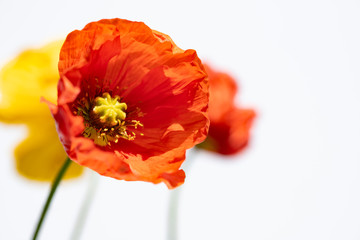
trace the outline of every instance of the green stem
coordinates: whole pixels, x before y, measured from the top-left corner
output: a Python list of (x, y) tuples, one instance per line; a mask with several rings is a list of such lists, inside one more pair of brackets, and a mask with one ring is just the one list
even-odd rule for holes
[(67, 158), (59, 171), (52, 184), (51, 189), (45, 204), (44, 206), (39, 220), (35, 231), (32, 239), (35, 240), (36, 240), (44, 219), (53, 197), (62, 178), (70, 165), (72, 161), (71, 162), (70, 158)]

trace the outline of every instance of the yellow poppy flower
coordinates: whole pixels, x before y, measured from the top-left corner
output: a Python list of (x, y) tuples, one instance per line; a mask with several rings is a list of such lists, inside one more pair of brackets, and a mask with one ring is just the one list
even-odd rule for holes
[[(31, 179), (43, 181), (52, 181), (67, 156), (59, 140), (54, 121), (46, 104), (40, 102), (40, 97), (42, 96), (51, 101), (56, 101), (57, 93), (57, 84), (59, 77), (57, 66), (60, 49), (63, 41), (58, 41), (49, 44), (39, 49), (29, 50), (23, 52), (13, 60), (6, 64), (0, 72), (0, 121), (12, 124), (25, 124), (28, 128), (28, 135), (26, 139), (16, 147), (15, 152), (16, 166), (19, 173), (24, 176)], [(64, 177), (71, 178), (79, 176), (82, 172), (82, 167), (76, 164), (72, 164)]]

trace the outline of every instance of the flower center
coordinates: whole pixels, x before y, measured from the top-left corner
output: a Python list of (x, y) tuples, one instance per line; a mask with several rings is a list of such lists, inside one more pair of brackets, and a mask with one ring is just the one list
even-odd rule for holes
[(103, 97), (99, 97), (95, 98), (95, 105), (92, 110), (94, 114), (104, 126), (111, 127), (115, 126), (125, 120), (127, 107), (126, 103), (121, 103), (118, 101), (119, 97), (112, 98), (109, 93), (105, 93), (104, 92)]
[(94, 143), (101, 146), (111, 146), (111, 142), (118, 143), (119, 139), (122, 138), (128, 140), (135, 140), (136, 134), (128, 128), (137, 129), (138, 126), (144, 127), (139, 121), (127, 119), (127, 104), (120, 102), (120, 97), (116, 96), (113, 98), (109, 93), (105, 92), (101, 97), (99, 96), (92, 100), (84, 97), (80, 99), (74, 107), (77, 111), (74, 111), (74, 114), (83, 116), (85, 128), (83, 132), (83, 136), (94, 140)]

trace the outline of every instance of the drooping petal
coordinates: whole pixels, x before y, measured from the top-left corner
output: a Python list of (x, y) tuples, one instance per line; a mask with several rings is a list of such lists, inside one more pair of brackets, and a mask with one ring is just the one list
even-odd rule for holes
[(40, 119), (43, 115), (47, 115), (48, 110), (45, 105), (40, 103), (40, 96), (43, 96), (52, 101), (56, 100), (56, 87), (59, 77), (59, 75), (56, 67), (58, 59), (58, 56), (62, 41), (57, 41), (39, 49), (25, 51), (16, 58), (3, 67), (0, 73), (0, 89), (1, 93), (0, 106), (0, 121), (4, 121), (10, 123), (23, 123), (35, 118)]
[[(56, 41), (38, 49), (24, 51), (16, 58), (4, 66), (0, 73), (0, 89), (1, 93), (0, 106), (0, 121), (12, 124), (26, 124), (28, 131), (28, 137), (16, 147), (15, 152), (16, 167), (19, 173), (25, 177), (30, 179), (44, 181), (52, 181), (60, 167), (63, 163), (67, 156), (56, 132), (54, 121), (46, 105), (40, 102), (41, 95), (50, 100), (56, 100), (56, 90), (59, 77), (57, 66), (60, 49), (63, 41)], [(72, 164), (65, 178), (73, 178), (79, 176), (83, 168), (76, 164)]]
[[(60, 168), (67, 157), (62, 145), (59, 140), (52, 117), (49, 113), (48, 116), (43, 118), (41, 122), (37, 121), (27, 123), (28, 129), (28, 137), (16, 147), (15, 152), (16, 167), (20, 174), (30, 179), (45, 181), (52, 181), (55, 177)], [(76, 177), (82, 173), (83, 168), (76, 164), (72, 164), (69, 168), (65, 176), (65, 179)]]

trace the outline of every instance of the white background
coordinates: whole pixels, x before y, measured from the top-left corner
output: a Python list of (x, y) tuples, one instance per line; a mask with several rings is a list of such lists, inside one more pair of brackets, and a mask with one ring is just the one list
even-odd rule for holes
[[(231, 159), (202, 152), (193, 156), (185, 184), (182, 188), (179, 210), (179, 239), (274, 240), (351, 240), (360, 239), (360, 94), (360, 31), (360, 1), (313, 0), (293, 1), (280, 0), (222, 1), (132, 1), (38, 1), (0, 0), (0, 66), (26, 48), (39, 47), (52, 40), (63, 38), (72, 30), (83, 28), (87, 22), (116, 17), (145, 22), (150, 27), (170, 35), (179, 47), (196, 49), (200, 57), (219, 69), (230, 72), (238, 81), (241, 90), (236, 99), (239, 105), (256, 108), (258, 114), (253, 128), (250, 148)], [(167, 209), (170, 192), (165, 186), (139, 182), (126, 182), (98, 176), (99, 185), (81, 239), (118, 239), (123, 240), (166, 239)], [(41, 184), (24, 179), (15, 172), (12, 150), (25, 135), (25, 127), (0, 124), (0, 239), (29, 239), (48, 192), (49, 184)], [(80, 207), (92, 175), (88, 172), (78, 180), (65, 182), (60, 188), (42, 230), (40, 239), (70, 239)]]

